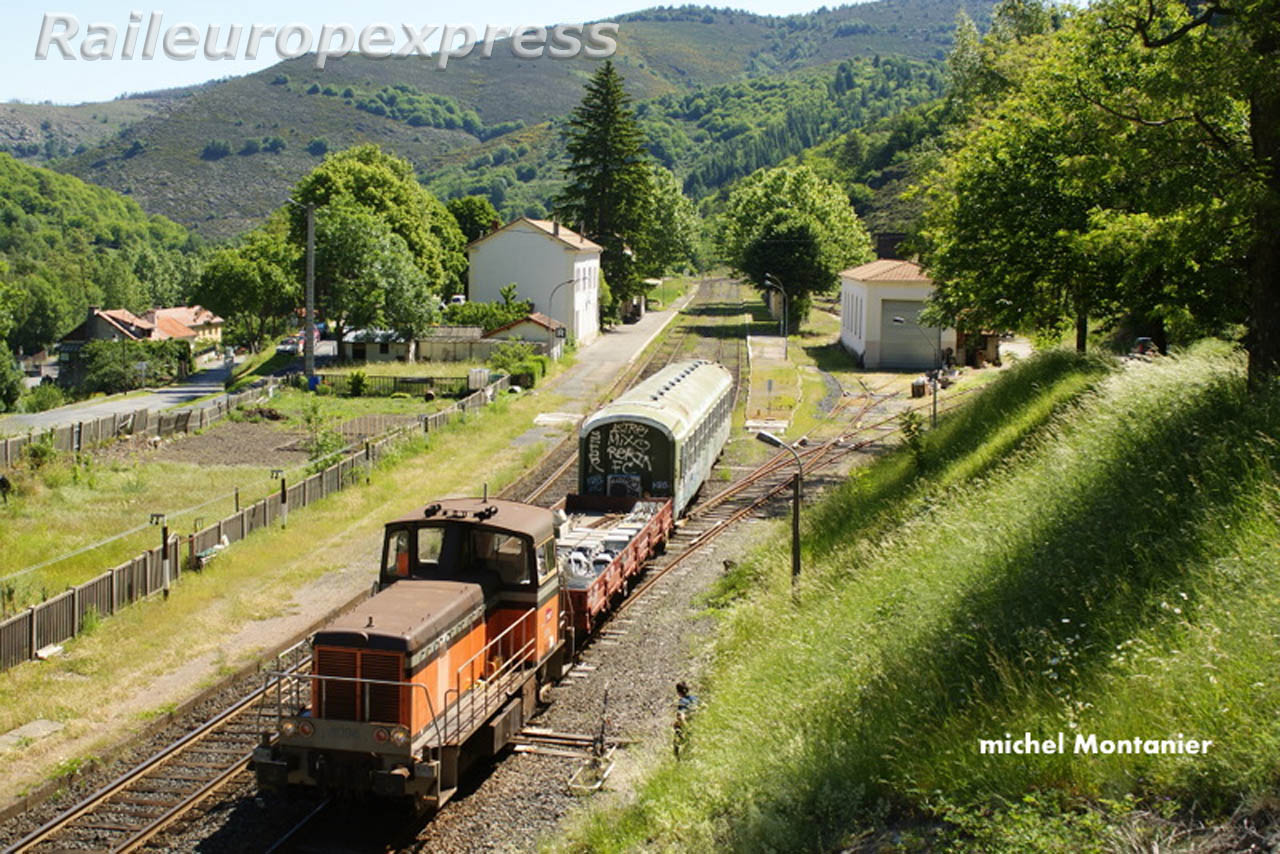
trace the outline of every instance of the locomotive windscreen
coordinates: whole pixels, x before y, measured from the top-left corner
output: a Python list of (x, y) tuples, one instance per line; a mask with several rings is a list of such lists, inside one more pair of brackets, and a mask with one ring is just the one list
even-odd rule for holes
[(675, 477), (672, 443), (663, 431), (650, 425), (631, 421), (617, 421), (601, 425), (589, 431), (581, 440), (580, 457), (581, 470), (579, 487), (582, 494), (631, 497), (647, 496), (671, 496)]

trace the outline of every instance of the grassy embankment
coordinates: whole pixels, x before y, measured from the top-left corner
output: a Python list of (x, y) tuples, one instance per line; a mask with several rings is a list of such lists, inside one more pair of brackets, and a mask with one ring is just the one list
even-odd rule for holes
[[(634, 801), (590, 814), (560, 847), (573, 850), (832, 850), (864, 841), (875, 850), (1084, 851), (1167, 843), (1176, 827), (1264, 806), (1280, 767), (1275, 721), (1280, 707), (1280, 637), (1276, 631), (1280, 553), (1277, 477), (1280, 397), (1245, 395), (1241, 359), (1204, 350), (1185, 358), (1119, 368), (1056, 351), (1016, 366), (912, 449), (903, 448), (865, 469), (807, 514), (804, 576), (794, 605), (788, 584), (785, 535), (728, 576), (712, 602), (723, 618), (686, 761), (655, 760)], [(1076, 733), (1107, 739), (1207, 739), (1215, 742), (1206, 755), (1073, 755)], [(978, 739), (1065, 734), (1067, 755), (980, 755)]]

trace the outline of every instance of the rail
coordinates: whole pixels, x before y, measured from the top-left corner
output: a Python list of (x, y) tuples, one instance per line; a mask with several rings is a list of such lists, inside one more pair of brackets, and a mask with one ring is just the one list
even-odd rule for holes
[[(452, 736), (460, 742), (464, 732), (470, 733), (478, 720), (482, 723), (508, 699), (510, 684), (517, 672), (536, 658), (536, 621), (537, 609), (527, 612), (456, 669), (453, 686), (446, 691), (444, 704), (445, 736), (450, 736), (449, 726), (451, 713), (454, 721)], [(451, 694), (453, 699), (451, 704), (448, 700)]]

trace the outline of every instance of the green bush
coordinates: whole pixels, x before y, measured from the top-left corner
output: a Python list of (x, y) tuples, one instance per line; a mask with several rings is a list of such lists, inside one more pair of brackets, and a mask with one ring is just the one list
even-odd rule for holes
[(66, 397), (61, 388), (52, 382), (43, 382), (25, 394), (20, 403), (22, 411), (31, 413), (44, 411), (64, 405), (66, 401)]
[(508, 374), (515, 374), (518, 368), (536, 354), (536, 348), (534, 344), (517, 339), (513, 339), (496, 345), (487, 362), (494, 370)]
[(315, 156), (322, 156), (329, 151), (329, 142), (323, 137), (312, 138), (308, 143), (306, 149), (309, 154)]
[(217, 160), (230, 154), (232, 150), (230, 143), (225, 140), (214, 139), (207, 142), (201, 153), (201, 158), (205, 160)]
[(367, 375), (362, 371), (356, 371), (349, 375), (348, 390), (348, 395), (352, 397), (358, 397), (362, 396), (366, 393), (368, 385)]
[(323, 383), (319, 383), (315, 390), (316, 395), (325, 396), (332, 396), (336, 393), (333, 387)]

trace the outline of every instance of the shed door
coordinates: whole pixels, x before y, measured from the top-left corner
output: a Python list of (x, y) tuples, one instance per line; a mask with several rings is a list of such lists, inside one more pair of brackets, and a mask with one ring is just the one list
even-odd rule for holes
[[(936, 366), (935, 348), (938, 340), (938, 328), (919, 326), (918, 316), (924, 306), (923, 301), (909, 300), (884, 300), (881, 304), (881, 324), (880, 331), (881, 347), (880, 366), (885, 369), (902, 370), (927, 370)], [(895, 316), (903, 318), (905, 323), (900, 324), (892, 322)]]

